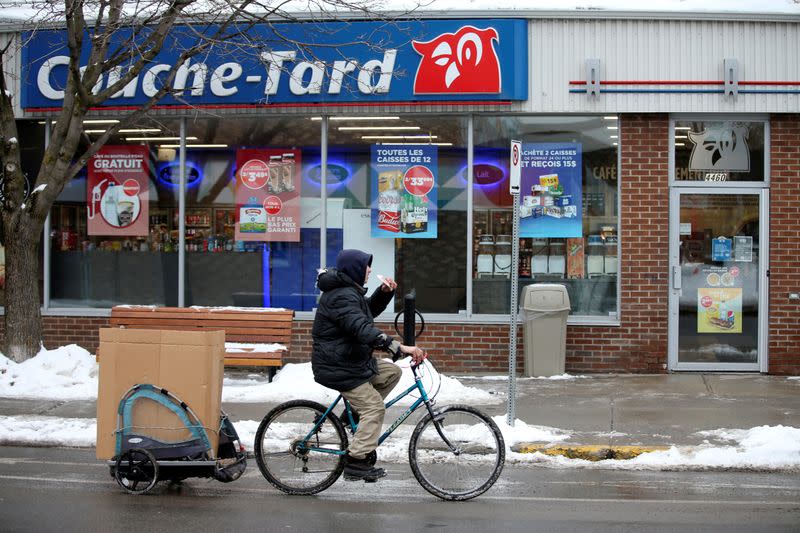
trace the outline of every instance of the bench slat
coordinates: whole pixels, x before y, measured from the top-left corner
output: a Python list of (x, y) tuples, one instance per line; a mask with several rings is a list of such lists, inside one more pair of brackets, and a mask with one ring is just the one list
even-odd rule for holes
[(274, 359), (246, 358), (232, 358), (226, 357), (223, 362), (227, 366), (253, 366), (276, 367), (282, 367), (282, 361)]
[(182, 320), (165, 320), (146, 318), (135, 318), (119, 319), (115, 318), (110, 321), (111, 325), (126, 326), (164, 326), (191, 327), (217, 330), (250, 332), (251, 331), (284, 332), (288, 329), (289, 323), (284, 324), (272, 322), (266, 322), (259, 325), (242, 323), (235, 321), (204, 321), (198, 318)]

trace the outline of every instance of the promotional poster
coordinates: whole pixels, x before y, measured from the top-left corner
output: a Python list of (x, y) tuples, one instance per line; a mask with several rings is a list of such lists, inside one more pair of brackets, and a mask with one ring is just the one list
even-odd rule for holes
[(148, 208), (149, 178), (150, 174), (149, 153), (148, 147), (132, 145), (118, 146), (109, 145), (101, 148), (90, 160), (88, 166), (87, 191), (87, 234), (91, 236), (147, 236), (149, 231)]
[(520, 218), (520, 237), (578, 238), (583, 236), (582, 219), (582, 145), (578, 143), (524, 143), (522, 147), (520, 203), (518, 207)]
[(395, 145), (384, 144), (371, 146), (371, 237), (376, 238), (437, 238), (438, 156), (437, 146), (427, 145)]
[(729, 267), (708, 266), (702, 269), (701, 273), (705, 287), (698, 288), (697, 301), (697, 333), (742, 333), (742, 311), (743, 301), (742, 272), (738, 266)]
[(235, 240), (245, 241), (299, 242), (300, 238), (301, 184), (300, 174), (301, 164), (301, 154), (300, 150), (280, 149), (239, 149), (237, 153), (236, 189), (235, 196), (237, 206)]

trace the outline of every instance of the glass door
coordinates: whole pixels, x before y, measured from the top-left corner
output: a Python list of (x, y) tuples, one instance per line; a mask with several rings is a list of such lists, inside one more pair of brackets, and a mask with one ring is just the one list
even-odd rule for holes
[(670, 306), (669, 365), (671, 370), (766, 371), (766, 290), (768, 258), (766, 220), (768, 191), (761, 189), (727, 189), (690, 187), (673, 189), (671, 199), (670, 248)]

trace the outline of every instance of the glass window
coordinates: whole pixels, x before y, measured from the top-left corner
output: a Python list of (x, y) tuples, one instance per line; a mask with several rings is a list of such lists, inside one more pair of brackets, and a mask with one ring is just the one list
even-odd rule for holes
[[(316, 272), (320, 265), (319, 170), (320, 123), (304, 118), (272, 116), (255, 118), (203, 118), (187, 122), (186, 274), (185, 305), (218, 305), (282, 307), (309, 312), (315, 307), (318, 292), (315, 287)], [(177, 176), (179, 162), (173, 154), (170, 160), (166, 156), (159, 164), (159, 175)], [(341, 247), (341, 229), (328, 231), (327, 254), (334, 257)], [(161, 145), (163, 152), (175, 151), (177, 146)], [(171, 220), (178, 222), (174, 212)]]
[[(417, 305), (421, 312), (456, 313), (466, 308), (466, 210), (467, 120), (461, 117), (395, 116), (330, 117), (329, 126), (329, 147), (327, 188), (328, 200), (328, 228), (341, 231), (341, 247), (358, 248), (374, 254), (373, 273), (394, 277), (398, 283), (398, 295), (416, 289)], [(367, 288), (376, 288), (380, 283), (374, 275)], [(402, 308), (402, 299), (395, 298), (394, 311)]]
[(731, 181), (765, 181), (765, 122), (730, 121), (677, 120), (674, 127), (675, 161), (675, 180), (682, 181), (724, 182)]
[(531, 283), (558, 282), (568, 287), (572, 315), (617, 317), (618, 271), (618, 214), (617, 117), (561, 116), (557, 117), (531, 116), (525, 117), (485, 116), (475, 118), (473, 185), (473, 312), (477, 314), (508, 314), (510, 298), (511, 237), (513, 220), (512, 201), (508, 183), (510, 139), (523, 141), (522, 187), (519, 206), (521, 226), (519, 273), (520, 289)]
[[(122, 130), (112, 138), (78, 175), (67, 184), (55, 202), (51, 212), (51, 307), (90, 307), (107, 308), (117, 304), (141, 304), (178, 305), (178, 256), (177, 251), (178, 229), (168, 214), (178, 206), (178, 189), (173, 183), (165, 182), (156, 172), (160, 158), (158, 143), (179, 141), (179, 120), (142, 119), (134, 126)], [(83, 124), (86, 138), (93, 139), (102, 134), (111, 119), (86, 119)]]

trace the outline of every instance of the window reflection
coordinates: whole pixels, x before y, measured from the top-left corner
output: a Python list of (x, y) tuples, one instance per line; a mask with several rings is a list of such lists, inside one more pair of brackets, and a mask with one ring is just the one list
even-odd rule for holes
[[(178, 208), (178, 191), (176, 186), (161, 179), (156, 170), (164, 157), (158, 143), (179, 141), (179, 120), (147, 118), (130, 127), (120, 130), (62, 191), (51, 210), (51, 275), (50, 279), (51, 307), (109, 307), (119, 304), (146, 304), (177, 305), (178, 260), (177, 255), (178, 230), (169, 215)], [(115, 119), (87, 119), (84, 123), (84, 138), (79, 150), (87, 149), (89, 142), (102, 135)]]
[(573, 315), (617, 316), (618, 238), (618, 180), (617, 157), (618, 129), (616, 117), (520, 117), (498, 116), (475, 118), (475, 159), (473, 173), (473, 311), (478, 314), (505, 314), (509, 312), (513, 210), (508, 181), (511, 138), (521, 140), (524, 146), (570, 148), (576, 151), (582, 164), (579, 174), (581, 198), (571, 199), (558, 184), (535, 184), (521, 193), (521, 218), (544, 220), (545, 215), (560, 219), (578, 211), (568, 205), (581, 202), (581, 236), (568, 238), (547, 235), (521, 238), (519, 267), (520, 291), (529, 283), (558, 282), (567, 286)]

